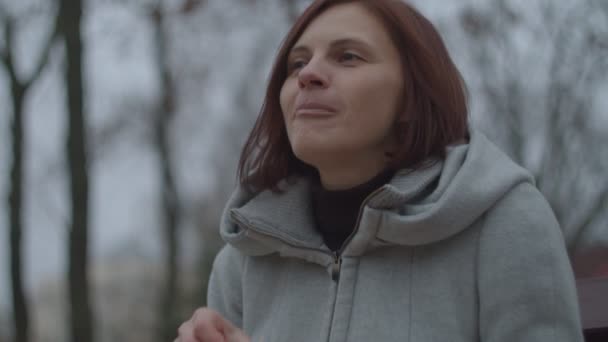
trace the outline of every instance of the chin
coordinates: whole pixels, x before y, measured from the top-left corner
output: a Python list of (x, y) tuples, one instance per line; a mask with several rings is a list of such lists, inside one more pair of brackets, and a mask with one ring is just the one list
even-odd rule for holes
[(292, 149), (296, 157), (303, 162), (316, 168), (320, 165), (324, 164), (328, 161), (335, 160), (340, 150), (328, 148), (328, 142), (322, 143), (292, 144)]
[(304, 149), (298, 148), (300, 149), (295, 149), (293, 150), (296, 157), (303, 162), (314, 167), (315, 167), (319, 164), (319, 160), (324, 153), (321, 151), (310, 149)]

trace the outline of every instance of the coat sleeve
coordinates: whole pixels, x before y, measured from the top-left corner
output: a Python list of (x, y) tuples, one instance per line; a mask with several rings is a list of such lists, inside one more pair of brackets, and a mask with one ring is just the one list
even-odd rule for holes
[(575, 342), (583, 340), (575, 283), (563, 236), (558, 223), (547, 202), (537, 189), (530, 184), (521, 184), (512, 190), (486, 214), (484, 225), (480, 233), (478, 263), (479, 315), (481, 342), (537, 342), (541, 341), (564, 342)]
[(220, 251), (214, 260), (213, 267), (211, 272), (207, 294), (207, 303), (209, 308), (215, 310), (238, 327), (242, 327), (242, 285), (241, 276), (243, 267), (244, 257), (241, 253), (229, 245), (225, 245)]

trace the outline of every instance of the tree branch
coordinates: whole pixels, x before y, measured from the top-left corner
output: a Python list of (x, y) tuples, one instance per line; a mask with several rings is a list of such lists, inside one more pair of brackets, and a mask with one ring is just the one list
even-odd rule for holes
[(60, 23), (61, 25), (60, 15), (56, 14), (55, 17), (56, 18), (48, 38), (45, 43), (35, 68), (33, 72), (30, 76), (24, 83), (24, 85), (27, 89), (34, 81), (36, 81), (42, 72), (47, 63), (53, 46), (55, 41), (58, 36)]
[(0, 4), (0, 22), (3, 22), (4, 30), (4, 35), (5, 45), (4, 49), (0, 50), (0, 60), (4, 65), (8, 73), (11, 80), (11, 84), (15, 85), (23, 89), (27, 89), (37, 80), (48, 61), (50, 53), (58, 33), (58, 28), (60, 24), (60, 17), (55, 14), (55, 21), (52, 27), (51, 33), (46, 41), (34, 70), (30, 76), (23, 83), (19, 80), (14, 63), (15, 59), (13, 55), (14, 47), (14, 35), (13, 33), (16, 19), (8, 15), (6, 9)]
[(5, 46), (1, 54), (1, 59), (9, 75), (12, 84), (19, 84), (14, 65), (14, 61), (13, 56), (11, 51), (14, 51), (13, 34), (14, 19), (7, 15), (5, 9), (0, 5), (0, 17), (3, 22), (4, 26), (4, 34)]
[[(8, 18), (9, 20), (5, 7), (4, 9), (4, 4), (0, 2), (0, 22), (2, 25), (6, 36), (7, 29), (6, 31), (6, 26), (8, 26)], [(0, 46), (0, 62), (2, 62), (6, 65), (6, 54), (8, 50), (6, 47), (2, 48)], [(5, 43), (6, 45), (6, 41), (5, 39)]]

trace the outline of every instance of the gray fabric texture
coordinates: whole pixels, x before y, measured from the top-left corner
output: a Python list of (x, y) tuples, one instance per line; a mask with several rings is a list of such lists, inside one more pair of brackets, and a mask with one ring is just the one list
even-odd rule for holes
[(216, 257), (209, 285), (208, 304), (246, 332), (255, 342), (324, 341), (491, 342), (574, 342), (583, 341), (575, 284), (562, 232), (547, 202), (535, 187), (531, 175), (513, 162), (479, 132), (472, 130), (470, 143), (448, 147), (447, 158), (421, 170), (400, 170), (389, 183), (371, 194), (364, 202), (355, 231), (337, 256), (327, 248), (314, 226), (310, 200), (310, 183), (305, 179), (294, 178), (281, 182), (282, 194), (266, 191), (255, 195), (238, 187), (228, 202), (222, 218), (220, 233), (227, 244)]

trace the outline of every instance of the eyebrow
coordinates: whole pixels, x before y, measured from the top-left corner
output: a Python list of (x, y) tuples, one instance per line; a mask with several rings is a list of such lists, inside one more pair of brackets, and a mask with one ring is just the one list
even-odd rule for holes
[[(351, 38), (343, 38), (335, 40), (330, 42), (330, 48), (333, 48), (348, 45), (356, 45), (361, 47), (367, 50), (372, 50), (371, 46), (367, 43), (359, 39)], [(304, 51), (308, 51), (310, 49), (305, 45), (296, 45), (289, 52), (288, 56), (296, 52)]]

